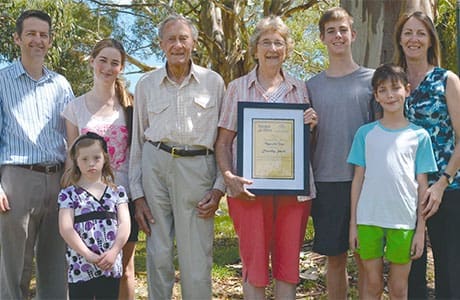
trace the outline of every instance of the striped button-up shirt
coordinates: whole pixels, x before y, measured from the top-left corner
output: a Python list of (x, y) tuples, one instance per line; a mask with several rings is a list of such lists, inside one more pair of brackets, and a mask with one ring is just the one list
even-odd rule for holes
[[(132, 198), (136, 199), (143, 196), (143, 191), (141, 183), (141, 167), (142, 147), (145, 141), (160, 141), (183, 145), (200, 146), (213, 150), (217, 134), (217, 124), (225, 87), (223, 79), (215, 72), (192, 63), (190, 73), (180, 85), (169, 79), (165, 67), (145, 74), (139, 81), (136, 86), (134, 106), (133, 135), (129, 168), (130, 183)], [(217, 176), (214, 188), (224, 191), (225, 187), (221, 173), (217, 172)]]
[(60, 114), (66, 104), (71, 101), (74, 97), (70, 84), (64, 77), (43, 67), (43, 76), (38, 80), (32, 79), (28, 74), (19, 60), (0, 71), (0, 164), (31, 164), (51, 162), (63, 162), (66, 156), (65, 149), (65, 123)]

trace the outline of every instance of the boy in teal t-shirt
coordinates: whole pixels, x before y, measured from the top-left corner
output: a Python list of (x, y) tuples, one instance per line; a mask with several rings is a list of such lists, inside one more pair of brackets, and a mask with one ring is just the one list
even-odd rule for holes
[(390, 298), (407, 294), (408, 277), (412, 260), (420, 257), (423, 251), (424, 243), (425, 221), (421, 214), (423, 204), (423, 195), (428, 187), (427, 173), (436, 172), (437, 168), (429, 135), (424, 129), (409, 122), (404, 115), (404, 102), (410, 91), (407, 77), (402, 68), (391, 65), (383, 65), (376, 70), (371, 80), (376, 100), (383, 108), (383, 119), (361, 126), (355, 136), (347, 161), (355, 166), (351, 195), (350, 248), (357, 251), (362, 259), (366, 282), (363, 299), (380, 298), (383, 292), (383, 256), (391, 263), (390, 277), (388, 282)]

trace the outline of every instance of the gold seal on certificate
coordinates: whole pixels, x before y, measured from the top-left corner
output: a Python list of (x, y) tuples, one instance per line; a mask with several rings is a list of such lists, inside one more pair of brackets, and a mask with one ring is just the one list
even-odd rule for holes
[(294, 146), (293, 142), (294, 136), (294, 120), (277, 120), (253, 119), (253, 146), (253, 178), (278, 179), (290, 179), (294, 178)]

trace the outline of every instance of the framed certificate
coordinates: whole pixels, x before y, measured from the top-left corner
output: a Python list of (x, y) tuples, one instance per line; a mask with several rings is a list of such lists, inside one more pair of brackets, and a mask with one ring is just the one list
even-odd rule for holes
[(254, 182), (246, 188), (257, 195), (266, 194), (309, 195), (309, 125), (304, 124), (303, 113), (310, 106), (306, 104), (267, 103), (257, 102), (238, 102), (237, 165), (238, 175)]

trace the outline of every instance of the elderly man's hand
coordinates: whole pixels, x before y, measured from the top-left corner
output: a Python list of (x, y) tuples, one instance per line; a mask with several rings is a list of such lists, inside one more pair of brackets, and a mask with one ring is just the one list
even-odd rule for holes
[(217, 189), (212, 189), (211, 191), (207, 192), (203, 199), (198, 203), (197, 208), (198, 212), (198, 216), (202, 218), (208, 218), (213, 217), (215, 212), (218, 208), (220, 200), (223, 196), (225, 194), (221, 191)]
[(143, 231), (144, 231), (149, 237), (151, 232), (150, 228), (150, 224), (154, 224), (154, 220), (149, 207), (144, 197), (140, 197), (142, 198), (139, 198), (134, 201), (135, 205), (135, 218), (138, 224), (139, 228)]

